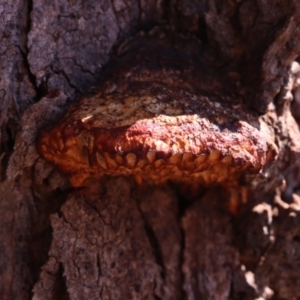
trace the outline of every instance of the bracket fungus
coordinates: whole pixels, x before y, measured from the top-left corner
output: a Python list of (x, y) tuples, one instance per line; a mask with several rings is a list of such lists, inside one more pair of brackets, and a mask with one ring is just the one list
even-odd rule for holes
[(181, 182), (195, 182), (206, 185), (225, 182), (236, 181), (242, 173), (258, 173), (267, 162), (267, 144), (259, 130), (257, 119), (242, 103), (242, 95), (237, 91), (236, 78), (230, 71), (222, 70), (216, 66), (214, 56), (207, 50), (196, 39), (154, 32), (147, 34), (141, 34), (136, 38), (128, 41), (120, 47), (117, 58), (106, 67), (99, 85), (72, 106), (58, 125), (51, 129), (43, 131), (38, 143), (39, 152), (44, 158), (58, 166), (61, 171), (67, 174), (74, 186), (82, 186), (87, 178), (100, 178), (103, 174), (114, 175), (134, 175), (138, 182), (148, 181), (158, 184), (170, 180)]

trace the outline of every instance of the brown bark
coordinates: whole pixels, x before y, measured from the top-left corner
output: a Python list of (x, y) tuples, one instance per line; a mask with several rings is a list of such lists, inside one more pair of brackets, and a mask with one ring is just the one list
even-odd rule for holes
[[(299, 184), (300, 180), (299, 107), (299, 81), (300, 8), (297, 0), (263, 1), (158, 1), (85, 1), (41, 0), (9, 2), (4, 0), (2, 4), (1, 41), (0, 116), (1, 132), (0, 235), (0, 299), (296, 299), (300, 297), (299, 279), (300, 193)], [(97, 82), (102, 69), (114, 54), (118, 44), (142, 30), (147, 31), (161, 23), (168, 24), (178, 33), (194, 35), (208, 49), (214, 53), (214, 65), (224, 74), (230, 71), (245, 105), (257, 114), (257, 120), (272, 152), (277, 154), (276, 161), (255, 177), (244, 178), (243, 188), (236, 197), (249, 200), (240, 205), (238, 214), (232, 215), (226, 208), (228, 197), (220, 187), (208, 188), (191, 197), (175, 184), (139, 187), (131, 178), (104, 178), (81, 189), (72, 188), (67, 177), (39, 156), (36, 149), (37, 140), (42, 129), (56, 124), (71, 104)]]

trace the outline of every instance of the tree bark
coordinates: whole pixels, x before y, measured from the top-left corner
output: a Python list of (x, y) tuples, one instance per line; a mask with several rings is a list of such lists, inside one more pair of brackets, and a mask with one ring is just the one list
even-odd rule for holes
[[(0, 5), (2, 18), (0, 95), (0, 167), (0, 299), (235, 299), (300, 299), (300, 187), (300, 98), (299, 93), (300, 5), (297, 0), (259, 1), (176, 0), (136, 1), (101, 0), (73, 1), (19, 0), (12, 1), (3, 0)], [(82, 188), (73, 188), (67, 177), (38, 154), (36, 146), (41, 130), (58, 122), (70, 106), (97, 84), (102, 71), (115, 55), (120, 44), (141, 31), (147, 32), (156, 26), (166, 26), (178, 34), (193, 36), (215, 55), (214, 65), (221, 73), (235, 79), (237, 88), (246, 107), (254, 113), (275, 160), (257, 175), (244, 177), (236, 196), (241, 201), (234, 215), (227, 208), (228, 196), (220, 186), (202, 188), (193, 198), (172, 183), (159, 186), (144, 185), (140, 187), (129, 177), (105, 177)]]

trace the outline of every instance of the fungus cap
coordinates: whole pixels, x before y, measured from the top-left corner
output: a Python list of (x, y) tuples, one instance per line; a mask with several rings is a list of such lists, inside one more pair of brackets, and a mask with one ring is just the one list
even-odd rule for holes
[[(210, 80), (219, 78), (219, 74), (198, 67), (201, 63), (191, 54), (187, 55), (184, 50), (180, 51), (176, 47), (175, 67), (168, 57), (175, 51), (173, 45), (169, 46), (167, 56), (153, 58), (148, 52), (148, 59), (163, 61), (163, 63), (156, 63), (154, 67), (143, 64), (146, 59), (141, 62), (140, 58), (145, 56), (145, 41), (141, 41), (138, 45), (144, 45), (138, 48), (135, 40), (134, 55), (127, 44), (125, 53), (114, 66), (111, 71), (96, 89), (71, 107), (66, 115), (57, 126), (42, 133), (38, 143), (39, 152), (44, 158), (57, 165), (61, 171), (69, 175), (71, 182), (74, 186), (81, 186), (87, 178), (93, 177), (97, 178), (104, 174), (113, 175), (134, 175), (138, 182), (147, 181), (159, 183), (169, 180), (184, 182), (197, 181), (207, 185), (217, 182), (224, 182), (230, 178), (236, 178), (245, 172), (259, 172), (266, 163), (267, 144), (260, 132), (255, 119), (240, 102), (237, 95), (231, 94), (230, 97), (220, 81), (214, 83)], [(156, 45), (156, 50), (166, 46), (160, 41), (149, 45)]]

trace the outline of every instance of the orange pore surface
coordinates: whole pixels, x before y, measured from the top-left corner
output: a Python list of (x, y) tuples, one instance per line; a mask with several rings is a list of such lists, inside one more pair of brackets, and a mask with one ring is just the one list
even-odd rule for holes
[[(182, 182), (190, 182), (195, 181), (205, 185), (223, 182), (230, 179), (235, 179), (243, 172), (258, 172), (266, 162), (266, 145), (258, 130), (246, 122), (238, 121), (231, 124), (231, 131), (224, 125), (222, 129), (210, 120), (197, 114), (187, 114), (171, 115), (150, 113), (151, 107), (147, 109), (136, 105), (137, 98), (131, 97), (131, 108), (136, 106), (132, 115), (117, 118), (115, 113), (109, 113), (109, 107), (116, 104), (114, 100), (106, 99), (102, 105), (97, 105), (97, 112), (91, 105), (91, 99), (83, 99), (76, 108), (71, 110), (58, 126), (49, 131), (43, 132), (39, 141), (39, 151), (44, 158), (57, 165), (61, 171), (69, 175), (71, 182), (74, 186), (82, 186), (85, 180), (92, 177), (97, 178), (104, 174), (113, 175), (134, 175), (138, 182), (149, 181), (156, 184), (171, 180)], [(129, 112), (124, 109), (124, 114)]]

